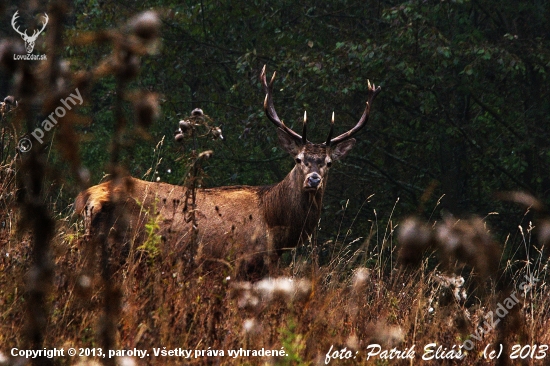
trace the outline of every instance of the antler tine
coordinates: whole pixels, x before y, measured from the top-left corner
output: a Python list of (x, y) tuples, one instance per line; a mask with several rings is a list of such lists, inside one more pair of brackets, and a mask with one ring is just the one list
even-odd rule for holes
[(26, 31), (24, 33), (19, 30), (19, 26), (16, 26), (16, 19), (19, 17), (18, 12), (17, 10), (16, 13), (13, 15), (11, 24), (12, 24), (13, 29), (22, 36), (24, 35), (27, 36)]
[(371, 107), (374, 100), (381, 90), (380, 86), (376, 87), (373, 83), (372, 85), (368, 80), (368, 90), (369, 88), (368, 96), (368, 100), (366, 103), (366, 107), (364, 111), (362, 116), (357, 124), (350, 130), (334, 138), (327, 141), (326, 145), (334, 145), (339, 143), (345, 140), (349, 139), (361, 129), (363, 128), (367, 121), (369, 117)]
[(39, 30), (34, 30), (33, 33), (33, 35), (28, 38), (32, 39), (36, 39), (44, 30), (47, 24), (49, 19), (46, 13), (45, 14), (45, 21), (43, 21), (42, 29), (38, 31)]
[(43, 21), (43, 25), (42, 28), (39, 33), (41, 33), (45, 28), (48, 23), (49, 19), (48, 15), (45, 13), (44, 12), (44, 17), (45, 21)]
[(280, 120), (276, 112), (273, 104), (272, 95), (272, 90), (274, 78), (276, 74), (275, 72), (268, 86), (266, 78), (266, 65), (264, 65), (260, 77), (264, 90), (266, 94), (264, 101), (264, 110), (268, 118), (279, 128), (283, 128), (284, 123)]
[(331, 124), (328, 137), (327, 136), (327, 141), (324, 143), (328, 146), (330, 146), (334, 128), (335, 116), (334, 111), (333, 111), (331, 120)]
[(305, 143), (306, 139), (295, 132), (291, 129), (286, 126), (283, 121), (280, 120), (276, 112), (274, 107), (272, 94), (273, 85), (276, 74), (275, 71), (268, 85), (266, 78), (266, 65), (264, 65), (260, 77), (266, 96), (264, 100), (264, 110), (268, 118), (274, 125), (282, 130), (295, 139)]
[(307, 143), (306, 133), (307, 121), (307, 113), (305, 110), (304, 112), (303, 130), (302, 135), (302, 143), (305, 144)]

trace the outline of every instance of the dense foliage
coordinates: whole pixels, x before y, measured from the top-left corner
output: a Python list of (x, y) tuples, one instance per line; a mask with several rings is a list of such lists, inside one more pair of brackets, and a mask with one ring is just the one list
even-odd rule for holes
[[(367, 221), (388, 216), (398, 198), (397, 214), (420, 212), (429, 215), (442, 209), (456, 215), (475, 213), (483, 216), (495, 211), (502, 213), (492, 224), (514, 231), (521, 213), (494, 200), (495, 191), (524, 190), (548, 201), (550, 190), (549, 166), (550, 160), (548, 118), (550, 103), (547, 75), (550, 67), (549, 26), (550, 5), (539, 0), (504, 3), (495, 0), (415, 1), (336, 1), (326, 2), (250, 1), (238, 3), (231, 1), (151, 1), (75, 0), (72, 15), (67, 22), (65, 55), (74, 69), (89, 68), (107, 52), (103, 45), (76, 45), (70, 40), (89, 31), (119, 26), (137, 12), (151, 7), (161, 11), (163, 20), (162, 41), (155, 55), (143, 57), (138, 86), (161, 94), (162, 116), (148, 139), (131, 135), (125, 157), (125, 163), (133, 175), (141, 177), (151, 168), (158, 173), (146, 177), (181, 184), (185, 164), (176, 161), (182, 150), (213, 148), (214, 157), (206, 168), (208, 186), (236, 184), (269, 184), (281, 179), (291, 167), (291, 160), (277, 146), (276, 133), (262, 112), (263, 93), (257, 76), (265, 63), (269, 73), (277, 71), (275, 103), (283, 119), (299, 130), (303, 111), (308, 110), (312, 140), (322, 141), (328, 131), (330, 115), (335, 110), (337, 133), (356, 123), (365, 104), (367, 78), (384, 89), (375, 103), (370, 120), (351, 155), (333, 169), (325, 202), (325, 221), (340, 220), (348, 198), (346, 228), (362, 206), (353, 230), (364, 231)], [(114, 79), (104, 79), (96, 88), (84, 111), (91, 120), (80, 132), (83, 161), (92, 173), (92, 184), (104, 176), (113, 126)], [(178, 147), (172, 139), (178, 120), (199, 106), (221, 126), (226, 140)], [(11, 35), (8, 23), (1, 31)], [(128, 105), (127, 116), (133, 115)]]
[[(156, 55), (143, 60), (141, 84), (163, 95), (163, 118), (154, 131), (154, 140), (140, 146), (127, 163), (136, 174), (146, 171), (151, 164), (153, 145), (164, 136), (166, 154), (159, 175), (172, 168), (172, 177), (161, 177), (175, 183), (179, 178), (171, 160), (175, 155), (171, 137), (179, 117), (200, 106), (222, 126), (227, 141), (214, 144), (215, 158), (208, 169), (209, 185), (244, 184), (267, 184), (282, 178), (291, 165), (283, 151), (273, 149), (277, 144), (275, 134), (261, 110), (263, 98), (258, 79), (260, 68), (266, 63), (269, 71), (278, 71), (276, 103), (283, 118), (298, 128), (304, 109), (309, 110), (312, 130), (317, 141), (325, 137), (331, 112), (335, 111), (338, 131), (348, 128), (358, 120), (364, 106), (367, 78), (381, 85), (384, 91), (376, 102), (371, 119), (352, 155), (333, 173), (326, 205), (335, 212), (343, 200), (350, 198), (352, 207), (357, 208), (374, 192), (373, 207), (387, 214), (399, 196), (405, 213), (418, 208), (431, 212), (438, 197), (445, 195), (440, 206), (454, 214), (475, 213), (484, 215), (496, 209), (493, 192), (520, 188), (548, 200), (550, 152), (545, 142), (550, 138), (546, 117), (550, 111), (550, 100), (547, 79), (550, 63), (548, 4), (542, 1), (504, 3), (493, 1), (341, 1), (324, 3), (288, 2), (152, 2), (81, 1), (76, 4), (76, 18), (71, 31), (77, 34), (110, 24), (114, 26), (138, 10), (155, 7), (165, 10), (162, 47)], [(92, 124), (89, 129), (94, 138), (82, 149), (96, 181), (107, 153), (106, 147), (112, 114), (101, 104), (109, 105), (109, 84), (99, 91)], [(91, 46), (84, 50), (68, 48), (72, 64), (80, 66), (94, 60), (102, 51)], [(422, 206), (422, 195), (432, 183), (438, 184), (430, 200)]]

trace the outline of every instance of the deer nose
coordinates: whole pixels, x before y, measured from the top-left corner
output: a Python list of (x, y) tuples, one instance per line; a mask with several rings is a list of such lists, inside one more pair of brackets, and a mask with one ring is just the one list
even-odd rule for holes
[(312, 188), (317, 188), (319, 185), (321, 181), (321, 178), (318, 174), (314, 173), (307, 178), (307, 185)]

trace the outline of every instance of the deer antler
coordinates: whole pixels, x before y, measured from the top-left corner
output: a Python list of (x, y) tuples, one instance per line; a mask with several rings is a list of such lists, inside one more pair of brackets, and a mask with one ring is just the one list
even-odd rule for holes
[(374, 100), (381, 90), (380, 86), (376, 87), (373, 83), (372, 85), (368, 80), (368, 99), (366, 103), (366, 107), (362, 116), (357, 124), (350, 130), (334, 138), (331, 138), (333, 130), (334, 120), (334, 114), (331, 123), (331, 129), (329, 135), (325, 144), (328, 146), (335, 145), (349, 139), (361, 129), (365, 125), (370, 113), (370, 109)]
[(18, 11), (15, 11), (17, 12), (13, 15), (11, 24), (14, 30), (23, 37), (26, 38), (28, 38), (28, 36), (26, 33), (26, 31), (24, 32), (19, 31), (19, 27), (17, 26), (16, 28), (16, 20), (19, 16), (18, 15)]
[(16, 21), (19, 16), (17, 10), (13, 17), (12, 16), (12, 21), (11, 23), (13, 28), (16, 32), (22, 36), (25, 41), (35, 41), (39, 34), (41, 34), (45, 28), (49, 20), (48, 14), (44, 13), (45, 19), (45, 21), (43, 21), (43, 25), (41, 30), (40, 31), (34, 30), (33, 34), (32, 36), (28, 36), (26, 32), (27, 30), (24, 32), (21, 32), (16, 24)]
[(33, 35), (30, 37), (29, 38), (33, 40), (37, 40), (35, 39), (42, 33), (46, 26), (49, 20), (48, 14), (44, 13), (45, 19), (45, 23), (43, 20), (43, 25), (41, 30), (40, 31), (34, 30)]
[(294, 139), (299, 141), (303, 144), (307, 144), (306, 133), (306, 126), (307, 118), (305, 113), (304, 116), (304, 121), (303, 132), (302, 136), (298, 134), (284, 124), (284, 122), (280, 120), (276, 112), (274, 107), (272, 94), (273, 94), (273, 83), (276, 75), (275, 71), (268, 86), (266, 78), (266, 65), (264, 65), (260, 77), (266, 96), (264, 102), (264, 110), (268, 118), (279, 128), (285, 132)]

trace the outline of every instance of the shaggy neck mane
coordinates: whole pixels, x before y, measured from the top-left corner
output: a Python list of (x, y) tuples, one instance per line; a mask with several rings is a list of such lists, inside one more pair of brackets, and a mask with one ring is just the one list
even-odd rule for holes
[(312, 234), (318, 222), (322, 205), (322, 201), (326, 184), (326, 178), (324, 179), (320, 188), (315, 191), (304, 191), (302, 187), (304, 181), (298, 177), (296, 166), (282, 181), (275, 185), (266, 187), (261, 203), (267, 223), (270, 228), (285, 229), (277, 232), (285, 232), (289, 236), (284, 240), (276, 239), (280, 247), (274, 249), (280, 249), (283, 247), (295, 247), (299, 242), (307, 240), (307, 236)]

